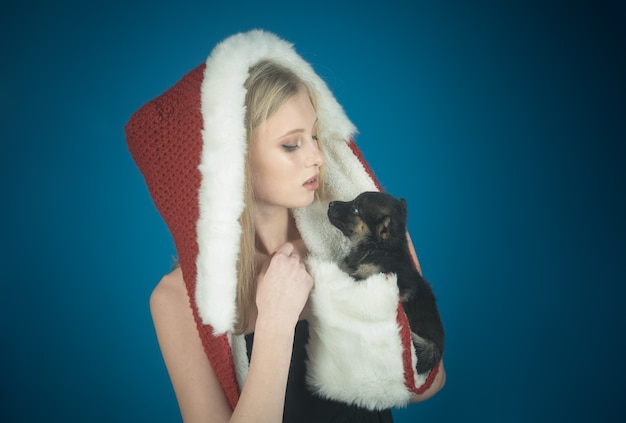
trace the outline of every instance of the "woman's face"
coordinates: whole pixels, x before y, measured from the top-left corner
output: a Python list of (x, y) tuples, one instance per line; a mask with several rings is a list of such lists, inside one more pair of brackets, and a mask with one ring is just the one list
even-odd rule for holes
[(286, 208), (302, 207), (311, 204), (314, 199), (314, 193), (319, 183), (320, 168), (324, 162), (323, 154), (318, 146), (317, 135), (317, 115), (305, 89), (300, 89), (298, 93), (286, 102), (267, 120), (256, 128), (252, 134), (250, 146), (250, 156), (252, 171), (252, 182), (258, 207), (276, 206)]

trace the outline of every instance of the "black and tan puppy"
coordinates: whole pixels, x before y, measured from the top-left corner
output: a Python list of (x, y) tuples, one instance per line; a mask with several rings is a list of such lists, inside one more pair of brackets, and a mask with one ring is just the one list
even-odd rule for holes
[(442, 357), (444, 349), (444, 331), (431, 286), (416, 269), (408, 247), (406, 227), (407, 211), (405, 199), (397, 199), (389, 194), (377, 192), (365, 192), (348, 202), (334, 201), (330, 203), (328, 211), (329, 220), (336, 227), (350, 240), (351, 250), (339, 266), (355, 279), (361, 280), (377, 273), (395, 273), (397, 277), (400, 299), (408, 319), (418, 360), (416, 369), (418, 373), (425, 373), (438, 364)]

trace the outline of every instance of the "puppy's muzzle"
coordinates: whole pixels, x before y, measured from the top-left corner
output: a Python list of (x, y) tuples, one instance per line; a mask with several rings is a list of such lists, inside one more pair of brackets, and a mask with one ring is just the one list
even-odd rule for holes
[(345, 236), (349, 236), (349, 229), (344, 221), (342, 217), (342, 210), (346, 203), (339, 201), (333, 201), (329, 203), (327, 215), (330, 222), (342, 232)]

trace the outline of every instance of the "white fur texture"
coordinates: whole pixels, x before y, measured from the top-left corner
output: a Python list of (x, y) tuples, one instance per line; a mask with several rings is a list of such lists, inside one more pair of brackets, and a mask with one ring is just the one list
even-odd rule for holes
[(377, 274), (357, 283), (334, 263), (315, 257), (309, 257), (309, 268), (316, 282), (311, 295), (312, 314), (308, 346), (307, 381), (318, 395), (371, 409), (381, 409), (406, 405), (411, 397), (404, 383), (403, 349), (396, 318), (398, 306), (398, 290), (395, 275)]

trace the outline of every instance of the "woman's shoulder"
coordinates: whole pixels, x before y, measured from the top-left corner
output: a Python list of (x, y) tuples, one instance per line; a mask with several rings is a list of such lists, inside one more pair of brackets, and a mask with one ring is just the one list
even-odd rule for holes
[(181, 267), (177, 267), (169, 273), (163, 276), (152, 292), (150, 298), (150, 307), (153, 314), (171, 311), (175, 309), (185, 308), (189, 307), (189, 301), (183, 277)]
[(177, 397), (184, 421), (228, 421), (231, 411), (224, 393), (212, 369), (197, 330), (181, 269), (178, 268), (163, 276), (152, 292), (150, 299), (151, 312), (160, 348)]

